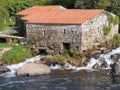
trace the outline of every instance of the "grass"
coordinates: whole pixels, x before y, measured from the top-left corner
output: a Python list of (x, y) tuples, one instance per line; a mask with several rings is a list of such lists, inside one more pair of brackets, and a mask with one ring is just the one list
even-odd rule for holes
[(15, 47), (19, 44), (15, 43), (10, 43), (8, 44), (4, 43), (0, 43), (0, 48), (13, 47)]
[(11, 64), (20, 62), (26, 59), (27, 58), (31, 57), (32, 56), (28, 50), (29, 49), (25, 46), (20, 44), (14, 43), (12, 44), (0, 44), (0, 48), (11, 47), (12, 47), (12, 49), (8, 51), (7, 51), (3, 54), (2, 59), (4, 64)]

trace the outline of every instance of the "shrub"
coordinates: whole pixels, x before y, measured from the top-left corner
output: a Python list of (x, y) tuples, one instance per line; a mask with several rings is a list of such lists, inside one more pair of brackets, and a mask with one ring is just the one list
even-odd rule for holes
[(118, 16), (114, 16), (113, 19), (113, 24), (115, 25), (119, 23), (119, 17)]
[(105, 35), (109, 34), (111, 29), (111, 25), (105, 25), (103, 28), (104, 35)]
[(17, 45), (19, 46), (12, 46), (14, 47), (10, 50), (5, 52), (2, 57), (2, 60), (4, 60), (4, 63), (7, 64), (17, 63), (22, 61), (26, 59), (27, 58), (31, 57), (32, 56), (28, 50), (27, 47), (26, 47), (22, 45)]
[(56, 55), (56, 58), (60, 64), (64, 64), (65, 62), (65, 57), (62, 55)]
[(115, 34), (113, 38), (113, 41), (118, 45), (120, 45), (120, 35), (119, 34)]

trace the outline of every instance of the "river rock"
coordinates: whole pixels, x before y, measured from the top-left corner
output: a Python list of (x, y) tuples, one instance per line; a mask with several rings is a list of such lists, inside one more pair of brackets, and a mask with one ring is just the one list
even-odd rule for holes
[(95, 64), (95, 66), (94, 64), (92, 68), (95, 69), (99, 69), (100, 67), (98, 63)]
[(118, 59), (120, 55), (118, 54), (113, 54), (115, 55), (111, 55), (111, 59), (115, 60), (119, 60)]
[(41, 61), (39, 60), (35, 60), (34, 63), (39, 64), (41, 64)]
[(26, 64), (22, 66), (22, 67), (17, 70), (16, 74), (17, 76), (26, 75), (31, 76), (40, 75), (47, 74), (51, 73), (51, 69), (46, 65), (42, 64), (30, 63), (26, 63)]
[(104, 60), (100, 66), (102, 67), (100, 68), (107, 68), (108, 66), (107, 62)]
[(116, 64), (115, 68), (116, 74), (116, 75), (120, 75), (120, 59)]
[(10, 71), (6, 66), (0, 66), (0, 73), (2, 73)]

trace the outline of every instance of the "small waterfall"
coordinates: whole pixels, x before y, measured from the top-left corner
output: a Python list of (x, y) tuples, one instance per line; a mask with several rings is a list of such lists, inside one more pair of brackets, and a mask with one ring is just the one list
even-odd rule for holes
[(17, 70), (25, 64), (31, 62), (33, 62), (37, 60), (39, 60), (44, 56), (38, 55), (37, 56), (27, 59), (23, 62), (17, 64), (9, 65), (6, 67), (8, 68), (12, 71), (8, 72), (7, 72), (0, 75), (1, 76), (8, 77), (12, 77), (17, 76), (15, 74)]
[[(88, 60), (89, 61), (86, 66), (83, 66), (83, 67), (76, 67), (76, 66), (73, 66), (71, 64), (67, 63), (66, 65), (64, 65), (64, 67), (63, 67), (64, 69), (70, 69), (75, 71), (79, 71), (79, 70), (86, 70), (86, 69), (91, 71), (91, 70), (96, 70), (92, 68), (95, 64), (98, 64), (100, 66), (105, 62), (107, 63), (107, 67), (106, 68), (103, 68), (103, 69), (110, 69), (109, 65), (110, 66), (110, 64), (114, 63), (114, 61), (111, 59), (111, 55), (114, 55), (114, 54), (120, 54), (120, 47), (113, 50), (110, 52), (105, 54), (100, 54), (98, 58), (94, 58), (94, 57), (91, 58)], [(56, 66), (51, 66), (51, 69), (59, 69), (59, 68), (62, 68), (60, 66), (57, 65)], [(102, 69), (102, 68), (101, 68)]]
[[(56, 66), (51, 65), (50, 68), (53, 69), (58, 69), (62, 68), (66, 69), (70, 69), (74, 71), (77, 71), (86, 69), (92, 71), (90, 70), (94, 70), (92, 67), (96, 64), (100, 65), (105, 61), (107, 63), (108, 67), (104, 69), (110, 69), (109, 65), (114, 62), (111, 58), (111, 55), (116, 54), (120, 54), (120, 47), (118, 48), (117, 48), (108, 53), (104, 54), (100, 54), (98, 58), (94, 58), (94, 57), (89, 59), (89, 61), (86, 66), (80, 67), (72, 66), (71, 64), (67, 63), (62, 67), (61, 65), (54, 65)], [(0, 75), (0, 76), (9, 77), (14, 77), (15, 76), (16, 70), (17, 70), (25, 64), (29, 62), (33, 62), (37, 60), (39, 60), (44, 56), (39, 55), (28, 59), (27, 59), (23, 62), (16, 64), (6, 66), (12, 71), (4, 73)]]

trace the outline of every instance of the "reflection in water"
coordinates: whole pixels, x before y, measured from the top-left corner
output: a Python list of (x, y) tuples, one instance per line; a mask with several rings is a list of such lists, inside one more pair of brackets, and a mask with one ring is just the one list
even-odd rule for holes
[(63, 71), (58, 70), (54, 70), (50, 75), (37, 76), (33, 77), (26, 77), (28, 76), (20, 77), (4, 78), (0, 78), (0, 90), (119, 90), (120, 86), (120, 78), (118, 77), (112, 77), (107, 75), (106, 72), (107, 72), (106, 70), (100, 71), (88, 72), (84, 70), (78, 72), (74, 72), (74, 73), (69, 70)]

